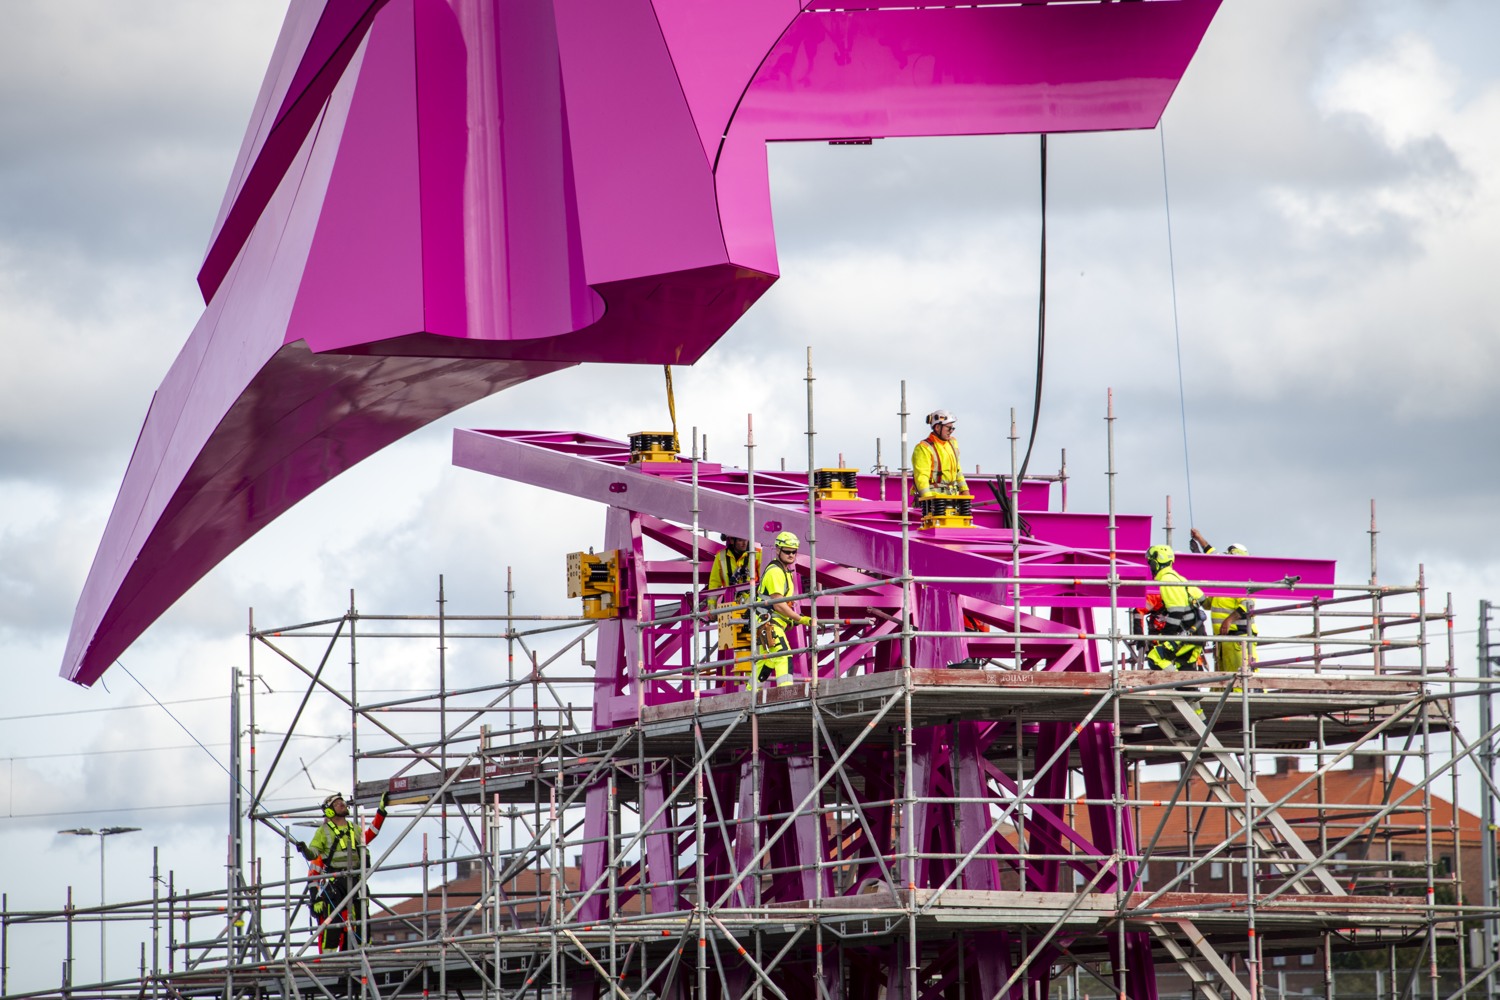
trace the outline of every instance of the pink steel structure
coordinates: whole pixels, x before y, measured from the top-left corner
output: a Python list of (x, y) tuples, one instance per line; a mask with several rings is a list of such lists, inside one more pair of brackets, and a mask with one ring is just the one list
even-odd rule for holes
[(771, 141), (1153, 128), (1221, 0), (1080, 3), (1043, 0), (956, 9), (871, 0), (855, 10), (804, 0), (293, 0), (199, 276), (208, 307), (155, 396), (79, 603), (61, 673), (88, 685), (192, 584), (263, 526), (342, 471), (431, 420), (516, 383), (583, 362), (693, 363), (748, 309), (777, 276), (764, 143)]
[[(904, 670), (934, 683), (944, 675), (971, 685), (1022, 683), (1043, 692), (1058, 674), (1098, 673), (1102, 664), (1095, 613), (1123, 601), (1144, 604), (1150, 517), (1049, 511), (1049, 483), (1029, 480), (1019, 495), (1029, 533), (1017, 538), (994, 506), (978, 510), (973, 528), (916, 531), (903, 522), (902, 478), (860, 475), (857, 500), (821, 500), (810, 509), (807, 472), (756, 472), (753, 490), (747, 472), (711, 464), (631, 463), (628, 444), (583, 434), (462, 430), (455, 434), (454, 464), (606, 504), (604, 551), (620, 551), (620, 616), (601, 623), (596, 662), (594, 727), (601, 730), (674, 719), (697, 724), (710, 740), (727, 715), (747, 707), (744, 682), (720, 677), (705, 691), (693, 617), (716, 545), (683, 526), (753, 538), (769, 551), (779, 529), (815, 538), (816, 580), (815, 617), (829, 626), (814, 651), (807, 635), (792, 689), (759, 689), (756, 704), (794, 708), (814, 687)], [(645, 884), (652, 914), (691, 913), (695, 906), (683, 893), (701, 863), (708, 899), (714, 907), (767, 907), (852, 897), (869, 888), (1073, 891), (1073, 870), (1098, 893), (1136, 888), (1137, 864), (1112, 860), (1138, 854), (1129, 812), (1105, 805), (1126, 789), (1111, 722), (1086, 718), (1028, 722), (963, 720), (913, 726), (912, 787), (898, 788), (896, 748), (871, 737), (879, 715), (849, 748), (848, 770), (862, 776), (860, 821), (841, 828), (823, 823), (807, 737), (779, 729), (780, 752), (713, 768), (704, 831), (723, 831), (698, 845), (664, 769), (640, 776), (645, 858), (617, 882)], [(935, 997), (965, 978), (983, 999), (999, 997), (1022, 950), (1014, 932), (1001, 925), (970, 935), (968, 949), (947, 940), (928, 942), (917, 958)], [(1188, 579), (1274, 584), (1279, 598), (1328, 598), (1336, 569), (1331, 561), (1182, 554), (1177, 567)], [(831, 997), (906, 996), (909, 940), (850, 950), (824, 967), (823, 990)], [(1155, 1000), (1156, 982), (1149, 932), (1133, 931), (1104, 943), (1060, 933), (1056, 948), (1108, 949), (1124, 997)], [(601, 887), (609, 874), (611, 777), (588, 788), (580, 885)], [(820, 995), (811, 952), (782, 964), (786, 996), (812, 1000)], [(1010, 1000), (1047, 995), (1054, 959), (1044, 954), (1005, 993)], [(1061, 811), (1070, 767), (1080, 769), (1088, 803), (1086, 829), (1077, 829)], [(859, 872), (842, 889), (818, 874), (833, 858)], [(577, 910), (583, 923), (605, 918), (606, 893), (601, 888)], [(743, 996), (751, 972), (742, 966), (727, 984), (727, 996)], [(1002, 661), (1005, 672), (950, 669), (984, 659)], [(995, 762), (995, 750), (1011, 746), (1020, 762), (1011, 770)], [(1298, 891), (1344, 892), (1323, 876)], [(915, 802), (909, 819), (900, 816), (903, 795)], [(768, 879), (746, 875), (761, 866), (778, 872)], [(791, 815), (788, 821), (745, 821), (760, 816)], [(1245, 594), (1245, 584), (1206, 592)], [(597, 997), (597, 983), (574, 997)], [(1111, 569), (1124, 584), (1109, 587)]]

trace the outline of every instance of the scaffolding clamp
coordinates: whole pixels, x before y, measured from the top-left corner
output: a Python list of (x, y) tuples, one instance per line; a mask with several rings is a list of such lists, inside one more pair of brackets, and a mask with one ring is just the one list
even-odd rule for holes
[(814, 479), (815, 495), (818, 500), (857, 500), (857, 470), (848, 468), (821, 468), (814, 470)]
[(584, 617), (590, 619), (619, 618), (621, 606), (620, 593), (619, 550), (600, 554), (577, 552), (567, 554), (568, 596), (582, 598)]
[(678, 463), (679, 441), (675, 432), (658, 432), (642, 431), (629, 434), (629, 442), (631, 455), (630, 464), (649, 463)]

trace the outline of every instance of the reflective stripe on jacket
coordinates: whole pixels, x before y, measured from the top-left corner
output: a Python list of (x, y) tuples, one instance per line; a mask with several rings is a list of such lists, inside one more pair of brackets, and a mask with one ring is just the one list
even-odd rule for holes
[(1157, 572), (1155, 579), (1160, 585), (1160, 597), (1167, 622), (1181, 633), (1192, 631), (1197, 621), (1197, 609), (1205, 597), (1199, 587), (1187, 585), (1183, 577), (1169, 566)]
[(372, 841), (383, 824), (384, 816), (379, 813), (364, 832), (361, 844), (357, 843), (359, 830), (352, 822), (341, 827), (327, 821), (317, 830), (308, 844), (309, 851), (313, 856), (311, 864), (311, 874), (316, 874), (325, 870), (342, 871), (354, 871), (360, 868), (363, 845)]
[[(715, 556), (711, 568), (707, 589), (712, 592), (732, 586), (736, 586), (749, 583), (752, 566), (752, 550), (747, 549), (743, 556), (737, 558), (726, 546)], [(708, 599), (711, 607), (718, 604), (740, 604), (743, 598), (735, 595), (744, 593), (738, 590), (730, 594), (723, 595), (711, 594)], [(759, 566), (759, 552), (754, 550), (754, 565)]]
[(912, 462), (915, 489), (919, 494), (943, 483), (955, 485), (960, 492), (967, 492), (967, 485), (961, 470), (959, 451), (956, 441), (941, 441), (932, 433), (919, 442), (913, 449)]
[[(766, 568), (761, 578), (758, 591), (760, 598), (778, 603), (800, 591), (795, 571), (788, 572), (779, 562), (772, 562)], [(788, 617), (772, 609), (771, 618), (775, 624), (785, 627), (796, 622), (796, 617)]]
[[(1249, 633), (1258, 636), (1258, 628), (1253, 619), (1255, 601), (1248, 597), (1221, 596), (1208, 598), (1206, 602), (1211, 618), (1211, 630), (1213, 634), (1218, 635), (1224, 622), (1235, 610), (1241, 610), (1242, 617), (1227, 634), (1245, 634), (1244, 621), (1250, 621)], [(1209, 545), (1204, 548), (1204, 554), (1220, 554), (1213, 546)]]

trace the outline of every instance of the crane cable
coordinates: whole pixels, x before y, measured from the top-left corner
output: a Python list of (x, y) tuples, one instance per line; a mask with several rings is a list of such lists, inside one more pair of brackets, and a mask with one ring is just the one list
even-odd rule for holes
[(1179, 394), (1179, 402), (1184, 466), (1190, 527), (1196, 524), (1193, 511), (1193, 498), (1186, 412), (1182, 354), (1175, 273), (1175, 261), (1170, 214), (1170, 202), (1164, 129), (1164, 121), (1159, 121), (1158, 126), (1161, 151), (1163, 184), (1172, 308)]
[(1013, 495), (1019, 496), (1020, 485), (1023, 483), (1035, 443), (1038, 426), (1042, 392), (1045, 349), (1047, 251), (1047, 186), (1048, 172), (1047, 135), (1043, 132), (1040, 136), (1040, 188), (1041, 210), (1040, 245), (1040, 273), (1036, 370), (1033, 411), (1030, 434), (1025, 455), (1013, 487)]
[(676, 417), (671, 365), (667, 363), (664, 367), (667, 402), (672, 428), (673, 452), (680, 452), (680, 444), (678, 436), (677, 421)]

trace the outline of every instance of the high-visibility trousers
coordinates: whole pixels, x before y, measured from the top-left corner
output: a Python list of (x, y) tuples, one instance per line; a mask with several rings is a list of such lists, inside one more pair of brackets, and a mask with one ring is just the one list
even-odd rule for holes
[(1203, 652), (1202, 645), (1198, 643), (1161, 640), (1152, 644), (1145, 654), (1150, 666), (1156, 669), (1169, 670), (1200, 670)]
[(770, 655), (758, 662), (758, 679), (761, 684), (773, 684), (777, 686), (790, 686), (793, 682), (790, 666), (791, 657), (786, 653), (790, 648), (786, 632), (786, 627), (773, 619), (761, 632), (762, 637), (769, 633), (770, 641), (762, 646), (761, 653)]
[(1248, 660), (1253, 670), (1256, 658), (1254, 645), (1241, 642), (1238, 636), (1231, 639), (1219, 640), (1216, 645), (1216, 669), (1220, 672), (1238, 672), (1244, 664), (1248, 653)]

